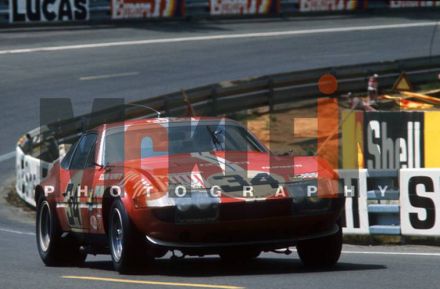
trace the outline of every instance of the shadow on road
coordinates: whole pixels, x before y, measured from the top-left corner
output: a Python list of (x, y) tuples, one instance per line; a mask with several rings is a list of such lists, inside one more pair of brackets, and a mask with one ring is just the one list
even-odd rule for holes
[[(163, 259), (156, 260), (152, 263), (132, 272), (130, 275), (155, 275), (189, 277), (196, 277), (250, 275), (263, 275), (295, 273), (307, 273), (322, 272), (345, 271), (382, 270), (387, 268), (384, 265), (370, 264), (339, 263), (333, 268), (325, 270), (311, 270), (304, 267), (299, 260), (293, 257), (292, 259), (282, 258), (260, 258), (249, 263), (237, 264), (227, 264), (223, 262), (218, 258), (187, 258), (179, 260)], [(113, 271), (112, 263), (108, 261), (92, 261), (84, 263), (86, 268), (101, 270), (109, 270)]]

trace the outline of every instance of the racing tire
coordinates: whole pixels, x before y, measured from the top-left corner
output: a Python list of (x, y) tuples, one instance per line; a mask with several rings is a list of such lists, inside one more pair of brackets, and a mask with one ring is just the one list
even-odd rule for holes
[(340, 226), (339, 229), (335, 234), (328, 236), (320, 238), (300, 241), (297, 245), (297, 251), (300, 258), (305, 267), (312, 268), (329, 268), (334, 266), (338, 261), (341, 254), (343, 238), (342, 237), (342, 230)]
[(84, 252), (73, 238), (69, 237), (62, 238), (62, 233), (55, 210), (51, 207), (49, 202), (42, 196), (37, 202), (36, 227), (36, 239), (38, 251), (43, 263), (47, 266), (81, 266), (84, 262), (88, 254)]
[(110, 251), (114, 269), (121, 274), (129, 273), (148, 263), (151, 259), (146, 255), (146, 244), (142, 240), (142, 236), (137, 231), (129, 218), (122, 201), (118, 199), (113, 202), (108, 218), (109, 229), (108, 234)]
[(222, 252), (219, 254), (223, 262), (227, 263), (244, 262), (249, 262), (255, 259), (260, 255), (261, 251), (257, 250), (236, 249), (226, 250)]

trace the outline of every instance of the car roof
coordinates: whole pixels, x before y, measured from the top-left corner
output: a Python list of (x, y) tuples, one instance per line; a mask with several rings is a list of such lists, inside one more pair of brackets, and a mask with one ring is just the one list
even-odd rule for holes
[(121, 127), (132, 126), (143, 126), (153, 124), (169, 125), (167, 124), (171, 123), (186, 123), (190, 121), (193, 122), (204, 122), (216, 124), (220, 122), (223, 122), (231, 124), (239, 125), (239, 123), (231, 119), (223, 117), (163, 117), (159, 118), (152, 118), (140, 119), (128, 120), (121, 122), (117, 122), (113, 123), (103, 124), (97, 127), (96, 130), (104, 130)]

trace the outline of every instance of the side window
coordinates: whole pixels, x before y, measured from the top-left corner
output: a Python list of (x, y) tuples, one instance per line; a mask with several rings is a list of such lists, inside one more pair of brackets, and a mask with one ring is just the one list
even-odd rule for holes
[(158, 156), (162, 156), (167, 154), (167, 152), (154, 150), (156, 149), (155, 148), (153, 144), (153, 140), (151, 137), (147, 136), (143, 138), (141, 144), (141, 158), (145, 158)]
[(72, 161), (70, 165), (70, 169), (83, 169), (85, 166), (88, 159), (90, 153), (94, 147), (94, 146), (96, 142), (97, 136), (95, 133), (90, 133), (92, 134), (88, 134), (81, 138), (78, 144), (72, 159)]
[(71, 161), (72, 157), (76, 147), (80, 140), (77, 140), (76, 142), (72, 144), (69, 150), (63, 158), (60, 165), (61, 165), (62, 168), (67, 170)]
[(94, 143), (90, 151), (86, 162), (85, 167), (86, 168), (94, 167), (95, 165), (96, 143)]

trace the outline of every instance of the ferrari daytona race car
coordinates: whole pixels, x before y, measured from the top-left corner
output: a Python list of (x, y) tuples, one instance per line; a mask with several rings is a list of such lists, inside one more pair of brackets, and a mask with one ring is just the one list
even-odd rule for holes
[(47, 177), (36, 187), (35, 196), (37, 206), (36, 238), (39, 255), (45, 264), (51, 266), (82, 263), (88, 254), (110, 254), (116, 271), (125, 272), (140, 264), (165, 255), (169, 251), (180, 250), (182, 254), (200, 256), (218, 253), (223, 260), (251, 260), (263, 252), (296, 246), (300, 258), (306, 266), (330, 266), (335, 264), (340, 256), (342, 241), (342, 233), (339, 221), (345, 198), (338, 192), (338, 176), (325, 160), (315, 157), (275, 156), (239, 123), (225, 118), (157, 118), (127, 121), (123, 123), (105, 124), (83, 134), (70, 148), (66, 155), (54, 164)]

